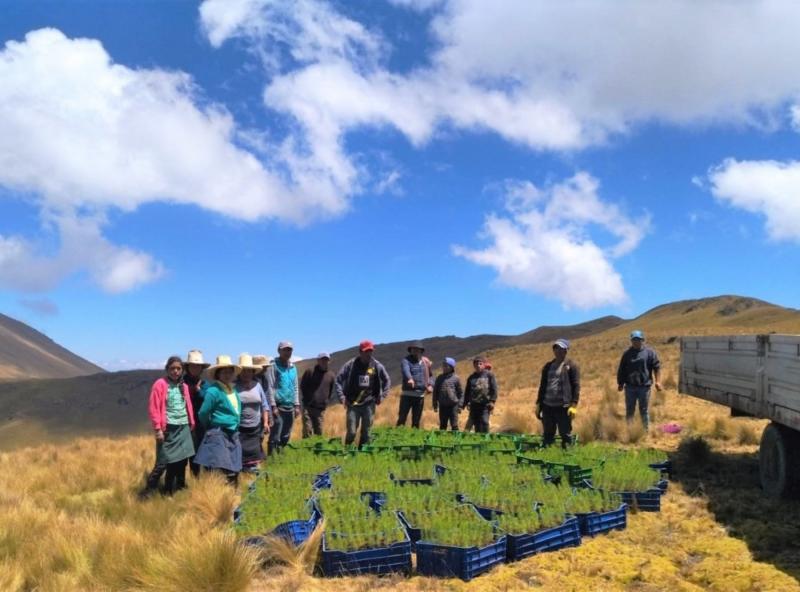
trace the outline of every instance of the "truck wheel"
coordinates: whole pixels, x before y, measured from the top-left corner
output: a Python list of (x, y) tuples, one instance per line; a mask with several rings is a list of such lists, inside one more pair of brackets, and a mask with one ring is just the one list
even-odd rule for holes
[(797, 493), (800, 482), (800, 434), (790, 429), (771, 422), (765, 429), (762, 435), (759, 453), (759, 466), (761, 486), (766, 495), (772, 497), (791, 497)]

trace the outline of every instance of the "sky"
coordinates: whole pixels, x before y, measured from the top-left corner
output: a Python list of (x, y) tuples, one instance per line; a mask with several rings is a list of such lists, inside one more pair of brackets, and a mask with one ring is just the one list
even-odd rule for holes
[(66, 347), (109, 370), (161, 366), (168, 355), (199, 347), (206, 354), (273, 353), (278, 342), (289, 338), (300, 358), (350, 347), (367, 338), (379, 343), (438, 335), (517, 334), (541, 325), (573, 324), (610, 314), (630, 318), (664, 302), (724, 294), (745, 294), (794, 308), (800, 291), (800, 69), (799, 3), (789, 0), (692, 2), (485, 0), (252, 0), (59, 2), (0, 1), (0, 311), (31, 325)]

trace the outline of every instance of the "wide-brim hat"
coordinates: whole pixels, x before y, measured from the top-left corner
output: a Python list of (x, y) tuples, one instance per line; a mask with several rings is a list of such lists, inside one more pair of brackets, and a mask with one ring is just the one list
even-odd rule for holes
[(410, 353), (412, 349), (417, 349), (424, 353), (425, 349), (421, 341), (414, 341), (407, 346), (407, 351)]
[(218, 355), (214, 364), (210, 366), (206, 369), (206, 374), (212, 380), (216, 371), (223, 368), (232, 367), (236, 376), (240, 371), (240, 367), (233, 362), (230, 355)]
[(239, 372), (246, 370), (251, 370), (254, 372), (260, 372), (263, 368), (263, 366), (255, 363), (254, 357), (247, 353), (243, 353), (239, 355), (238, 362)]
[(202, 351), (198, 350), (190, 350), (187, 355), (184, 365), (193, 364), (202, 366), (204, 368), (208, 368), (211, 364), (204, 362)]
[(263, 370), (267, 367), (271, 365), (273, 361), (271, 357), (264, 355), (254, 355), (252, 358), (252, 362), (254, 366), (259, 366), (259, 371)]

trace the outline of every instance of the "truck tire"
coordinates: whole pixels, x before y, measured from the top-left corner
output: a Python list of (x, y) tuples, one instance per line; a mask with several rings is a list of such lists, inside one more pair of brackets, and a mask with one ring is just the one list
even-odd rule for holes
[(772, 422), (765, 429), (762, 435), (759, 452), (759, 467), (761, 486), (765, 494), (771, 497), (793, 497), (797, 495), (800, 483), (800, 434), (793, 430)]

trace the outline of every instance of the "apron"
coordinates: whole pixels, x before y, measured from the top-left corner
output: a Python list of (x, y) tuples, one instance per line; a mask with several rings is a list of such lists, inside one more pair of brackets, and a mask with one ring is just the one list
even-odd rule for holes
[(164, 465), (184, 460), (193, 456), (195, 451), (190, 428), (188, 424), (174, 425), (176, 424), (168, 424), (164, 433), (165, 437), (164, 442), (157, 442), (156, 447), (156, 465)]
[(193, 462), (199, 465), (212, 469), (221, 469), (237, 473), (242, 470), (242, 449), (239, 438), (239, 432), (234, 432), (229, 434), (219, 427), (214, 427), (207, 430)]
[(243, 463), (255, 463), (263, 460), (264, 456), (262, 446), (262, 441), (263, 429), (261, 425), (249, 428), (240, 426), (239, 431), (240, 440), (242, 451), (242, 459)]

